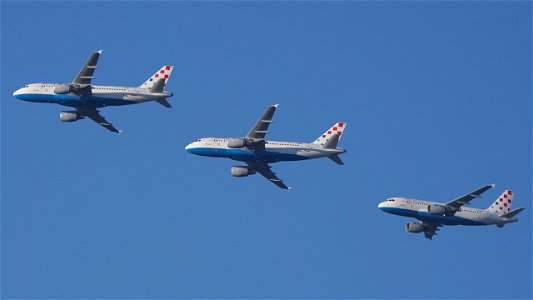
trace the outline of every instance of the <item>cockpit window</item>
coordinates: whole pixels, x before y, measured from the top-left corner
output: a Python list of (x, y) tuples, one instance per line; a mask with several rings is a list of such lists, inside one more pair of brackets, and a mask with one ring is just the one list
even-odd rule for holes
[(201, 142), (203, 140), (199, 139), (198, 138), (198, 142)]
[(388, 201), (395, 201), (395, 199), (391, 199), (393, 198), (386, 200)]

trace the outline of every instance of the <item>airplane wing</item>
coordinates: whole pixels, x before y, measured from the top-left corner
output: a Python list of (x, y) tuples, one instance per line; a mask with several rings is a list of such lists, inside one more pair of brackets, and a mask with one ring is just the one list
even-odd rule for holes
[(100, 115), (98, 110), (94, 108), (77, 108), (78, 112), (85, 116), (86, 116), (95, 122), (107, 129), (111, 131), (117, 133), (122, 132), (118, 130), (102, 116)]
[(263, 163), (247, 162), (248, 166), (255, 171), (259, 173), (267, 179), (279, 187), (283, 189), (290, 190), (290, 188), (285, 185), (282, 180), (277, 177), (275, 173), (271, 170), (271, 168), (267, 163)]
[(76, 84), (85, 85), (91, 85), (91, 82), (94, 77), (93, 75), (96, 68), (97, 62), (101, 53), (102, 53), (102, 50), (97, 51), (93, 52), (72, 83)]
[(268, 132), (268, 128), (271, 122), (272, 122), (273, 116), (275, 111), (279, 104), (275, 104), (268, 107), (261, 117), (247, 135), (246, 137), (251, 139), (258, 140), (263, 140)]
[(466, 204), (470, 204), (468, 203), (475, 198), (480, 198), (480, 195), (496, 185), (492, 184), (491, 185), (487, 185), (480, 188), (472, 192), (460, 197), (448, 202), (445, 204), (446, 206), (454, 209), (458, 209), (462, 206)]
[(431, 240), (434, 235), (437, 235), (436, 231), (440, 230), (437, 228), (443, 226), (441, 225), (436, 223), (422, 222), (424, 229), (424, 233), (425, 237)]

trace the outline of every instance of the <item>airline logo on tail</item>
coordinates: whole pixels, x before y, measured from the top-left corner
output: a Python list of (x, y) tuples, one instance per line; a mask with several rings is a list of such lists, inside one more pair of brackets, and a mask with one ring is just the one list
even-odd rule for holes
[(513, 198), (513, 192), (510, 190), (505, 190), (499, 198), (489, 207), (488, 211), (499, 213), (506, 213), (511, 211), (512, 200)]
[(159, 78), (163, 78), (165, 81), (165, 87), (171, 74), (174, 66), (170, 66), (166, 65), (168, 66), (164, 66), (150, 77), (149, 79), (140, 86), (140, 88), (147, 89), (151, 89), (152, 87)]
[(317, 144), (323, 146), (334, 136), (337, 135), (339, 140), (341, 136), (347, 125), (347, 123), (343, 122), (339, 122), (337, 123), (336, 123), (329, 129), (313, 142), (313, 144)]

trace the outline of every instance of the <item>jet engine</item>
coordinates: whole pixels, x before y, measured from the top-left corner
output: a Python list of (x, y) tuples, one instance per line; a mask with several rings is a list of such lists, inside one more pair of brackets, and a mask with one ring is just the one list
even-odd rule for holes
[(405, 228), (407, 232), (416, 233), (420, 233), (424, 231), (424, 228), (422, 223), (416, 222), (410, 222), (406, 224)]
[(254, 143), (250, 140), (245, 138), (229, 138), (228, 141), (227, 146), (230, 148), (241, 148), (252, 145)]
[(428, 213), (435, 215), (444, 215), (446, 211), (446, 209), (444, 206), (440, 205), (430, 204), (427, 209), (428, 211)]
[(54, 93), (59, 94), (67, 94), (71, 92), (73, 92), (78, 89), (73, 85), (69, 84), (59, 84), (54, 86)]
[(70, 93), (81, 94), (85, 94), (90, 93), (91, 88), (90, 85), (69, 84), (58, 84), (54, 86), (54, 93), (59, 94), (66, 94)]
[(246, 176), (255, 174), (256, 172), (250, 168), (245, 166), (235, 166), (231, 168), (231, 172), (232, 176), (237, 177), (246, 177)]
[(60, 120), (64, 122), (73, 122), (83, 118), (86, 117), (82, 115), (75, 111), (62, 111), (60, 114)]

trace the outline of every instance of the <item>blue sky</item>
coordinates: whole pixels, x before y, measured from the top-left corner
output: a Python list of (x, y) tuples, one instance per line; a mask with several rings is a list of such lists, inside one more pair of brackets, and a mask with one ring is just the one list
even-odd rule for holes
[[(132, 298), (259, 298), (366, 298), (430, 297), (459, 298), (529, 298), (532, 294), (532, 181), (531, 2), (408, 2), (110, 2), (2, 2), (1, 177), (1, 278), (2, 298)], [(238, 162), (192, 156), (183, 148), (198, 137), (245, 135), (268, 104), (280, 103), (269, 138), (279, 140), (312, 141), (337, 120), (350, 123), (339, 145), (349, 150), (343, 156), (346, 166), (338, 166), (326, 159), (273, 165), (274, 169), (294, 191), (284, 192), (258, 176), (232, 178), (228, 170)], [(171, 111), (155, 103), (103, 109), (103, 115), (125, 132), (116, 136), (87, 120), (71, 123), (60, 123), (58, 116), (63, 107), (28, 103), (12, 98), (13, 91), (29, 82), (71, 82), (92, 50), (104, 49), (93, 84), (138, 86), (163, 64), (176, 66), (166, 88), (174, 93)], [(485, 209), (507, 187), (515, 192), (514, 205), (525, 207), (519, 222), (505, 227), (444, 227), (432, 242), (403, 229), (408, 220), (378, 211), (376, 204), (390, 196), (403, 196), (445, 202), (490, 182), (498, 185), (471, 206)]]

